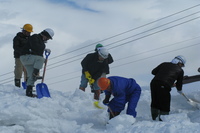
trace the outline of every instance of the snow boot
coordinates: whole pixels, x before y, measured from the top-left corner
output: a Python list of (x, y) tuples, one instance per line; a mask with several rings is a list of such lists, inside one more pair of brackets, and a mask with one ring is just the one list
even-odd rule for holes
[(41, 76), (39, 76), (39, 69), (35, 69), (34, 67), (33, 74), (33, 78), (36, 80), (44, 78)]
[(119, 112), (110, 112), (109, 115), (110, 116), (109, 119), (115, 118), (114, 117), (119, 115), (121, 113)]
[(15, 81), (15, 86), (17, 87), (21, 87), (21, 81), (22, 80), (18, 79), (13, 80)]
[(38, 96), (32, 93), (33, 89), (33, 87), (29, 85), (30, 86), (27, 86), (26, 92), (26, 96), (31, 97), (36, 97)]
[(161, 115), (169, 115), (169, 112), (161, 111), (160, 110), (159, 117), (159, 121), (164, 121), (161, 119)]
[(159, 110), (155, 108), (152, 108), (151, 106), (151, 115), (153, 120), (157, 120), (155, 119), (157, 118), (159, 114)]

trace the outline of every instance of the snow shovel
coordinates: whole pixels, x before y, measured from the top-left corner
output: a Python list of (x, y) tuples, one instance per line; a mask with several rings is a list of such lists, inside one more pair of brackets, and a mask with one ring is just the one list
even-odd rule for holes
[(185, 97), (189, 104), (197, 108), (198, 110), (199, 108), (199, 106), (198, 106), (200, 103), (200, 102), (196, 101), (193, 100), (188, 98), (184, 93), (181, 94)]
[(50, 54), (50, 52), (45, 51), (46, 58), (44, 66), (43, 75), (42, 82), (36, 85), (37, 98), (48, 97), (50, 97), (50, 94), (47, 86), (44, 82), (43, 84), (44, 81), (44, 78), (46, 70), (46, 68), (48, 57)]
[(22, 85), (25, 90), (27, 88), (26, 81), (27, 83), (26, 79), (27, 77), (26, 78), (27, 74), (25, 74), (26, 70), (23, 66), (24, 78), (24, 82), (22, 82)]

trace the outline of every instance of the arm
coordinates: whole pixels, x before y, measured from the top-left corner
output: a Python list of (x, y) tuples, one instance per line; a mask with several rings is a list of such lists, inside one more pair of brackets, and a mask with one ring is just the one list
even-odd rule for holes
[(158, 72), (162, 64), (159, 65), (155, 68), (153, 69), (151, 73), (154, 75), (156, 75)]
[(31, 49), (31, 53), (36, 55), (43, 56), (44, 51), (46, 46), (45, 46), (44, 42), (41, 38), (40, 35), (33, 35), (29, 38), (29, 42)]
[(108, 106), (112, 109), (113, 112), (120, 112), (124, 109), (126, 102), (126, 94), (125, 96), (122, 92), (121, 94), (116, 94), (118, 95), (115, 94), (113, 99), (109, 102)]
[(176, 83), (176, 87), (178, 91), (181, 91), (182, 89), (183, 76), (184, 74), (183, 70), (179, 73), (178, 78)]
[(88, 71), (89, 71), (88, 65), (87, 65), (90, 61), (90, 56), (88, 54), (81, 62), (81, 67), (82, 65), (83, 72)]
[(108, 56), (108, 64), (110, 64), (114, 62), (113, 58), (112, 57), (110, 53)]

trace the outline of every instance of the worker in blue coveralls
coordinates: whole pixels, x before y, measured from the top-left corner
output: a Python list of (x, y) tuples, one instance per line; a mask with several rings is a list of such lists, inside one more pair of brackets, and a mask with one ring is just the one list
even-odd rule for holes
[[(140, 87), (133, 78), (127, 78), (116, 76), (110, 76), (112, 77), (105, 78), (103, 77), (98, 80), (98, 85), (102, 91), (103, 89), (105, 93), (105, 98), (103, 101), (104, 104), (108, 106), (108, 111), (110, 115), (110, 119), (120, 114), (121, 111), (124, 110), (126, 103), (128, 103), (126, 114), (131, 115), (135, 118), (137, 114), (136, 110), (137, 104), (139, 100), (141, 92), (141, 88)], [(110, 102), (111, 93), (114, 97)]]

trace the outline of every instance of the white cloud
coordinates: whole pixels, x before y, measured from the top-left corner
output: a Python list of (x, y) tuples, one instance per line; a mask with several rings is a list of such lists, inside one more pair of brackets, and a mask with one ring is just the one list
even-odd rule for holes
[[(72, 72), (81, 70), (80, 60), (85, 56), (87, 51), (93, 51), (95, 46), (94, 42), (99, 42), (100, 40), (105, 46), (109, 45), (108, 48), (113, 47), (117, 47), (109, 50), (116, 61), (111, 65), (111, 75), (118, 75), (126, 77), (130, 77), (134, 76), (135, 79), (147, 84), (151, 80), (150, 71), (159, 64), (164, 61), (170, 61), (175, 56), (181, 54), (185, 56), (187, 60), (187, 64), (184, 69), (187, 75), (198, 73), (196, 70), (199, 66), (199, 61), (197, 57), (200, 45), (198, 45), (181, 50), (159, 55), (158, 54), (177, 49), (198, 42), (198, 39), (183, 45), (177, 45), (163, 49), (142, 54), (125, 59), (126, 60), (117, 61), (120, 58), (125, 58), (132, 55), (158, 48), (191, 38), (199, 34), (199, 20), (195, 20), (168, 30), (146, 37), (144, 36), (163, 29), (173, 25), (174, 24), (168, 25), (158, 29), (143, 33), (142, 32), (174, 20), (176, 19), (198, 11), (197, 7), (186, 12), (163, 20), (137, 29), (117, 37), (107, 40), (104, 39), (149, 23), (158, 19), (193, 6), (199, 4), (197, 0), (191, 0), (184, 4), (181, 0), (177, 1), (169, 0), (165, 1), (149, 0), (135, 1), (125, 0), (121, 1), (117, 0), (96, 0), (76, 1), (77, 6), (70, 5), (69, 0), (68, 3), (62, 3), (51, 2), (47, 0), (17, 0), (19, 1), (11, 0), (7, 1), (1, 1), (0, 8), (0, 26), (1, 30), (0, 37), (1, 44), (0, 45), (1, 50), (0, 57), (5, 57), (1, 64), (5, 67), (1, 67), (0, 73), (3, 74), (7, 72), (13, 71), (14, 65), (13, 58), (12, 39), (25, 23), (31, 23), (34, 28), (34, 33), (39, 33), (46, 28), (52, 28), (55, 32), (54, 38), (47, 43), (47, 47), (51, 49), (52, 53), (50, 56), (49, 65), (61, 61), (53, 65), (59, 65), (68, 62), (73, 62), (47, 71), (47, 78), (58, 77), (51, 80), (44, 81), (49, 84), (66, 79), (67, 81), (52, 85), (50, 86), (54, 88), (58, 86), (61, 88), (69, 87), (65, 89), (73, 88), (74, 89), (79, 87), (80, 78), (73, 78), (73, 80), (67, 80), (73, 77), (79, 77), (81, 72), (72, 73)], [(70, 51), (74, 51), (70, 53), (51, 60), (54, 57)], [(134, 36), (126, 40), (118, 42), (120, 40), (132, 36)], [(121, 64), (122, 66), (112, 69), (112, 66), (116, 66)], [(71, 73), (66, 76), (58, 76), (65, 73)], [(85, 47), (80, 50), (75, 51), (78, 48)], [(69, 60), (68, 57), (77, 56)], [(10, 64), (5, 60), (10, 59)], [(118, 47), (116, 46), (122, 44), (125, 44)], [(145, 74), (144, 78), (140, 76)], [(134, 63), (127, 64), (132, 61)], [(136, 36), (139, 32), (141, 34)], [(66, 62), (62, 60), (67, 59)], [(198, 14), (193, 17), (200, 15)]]

